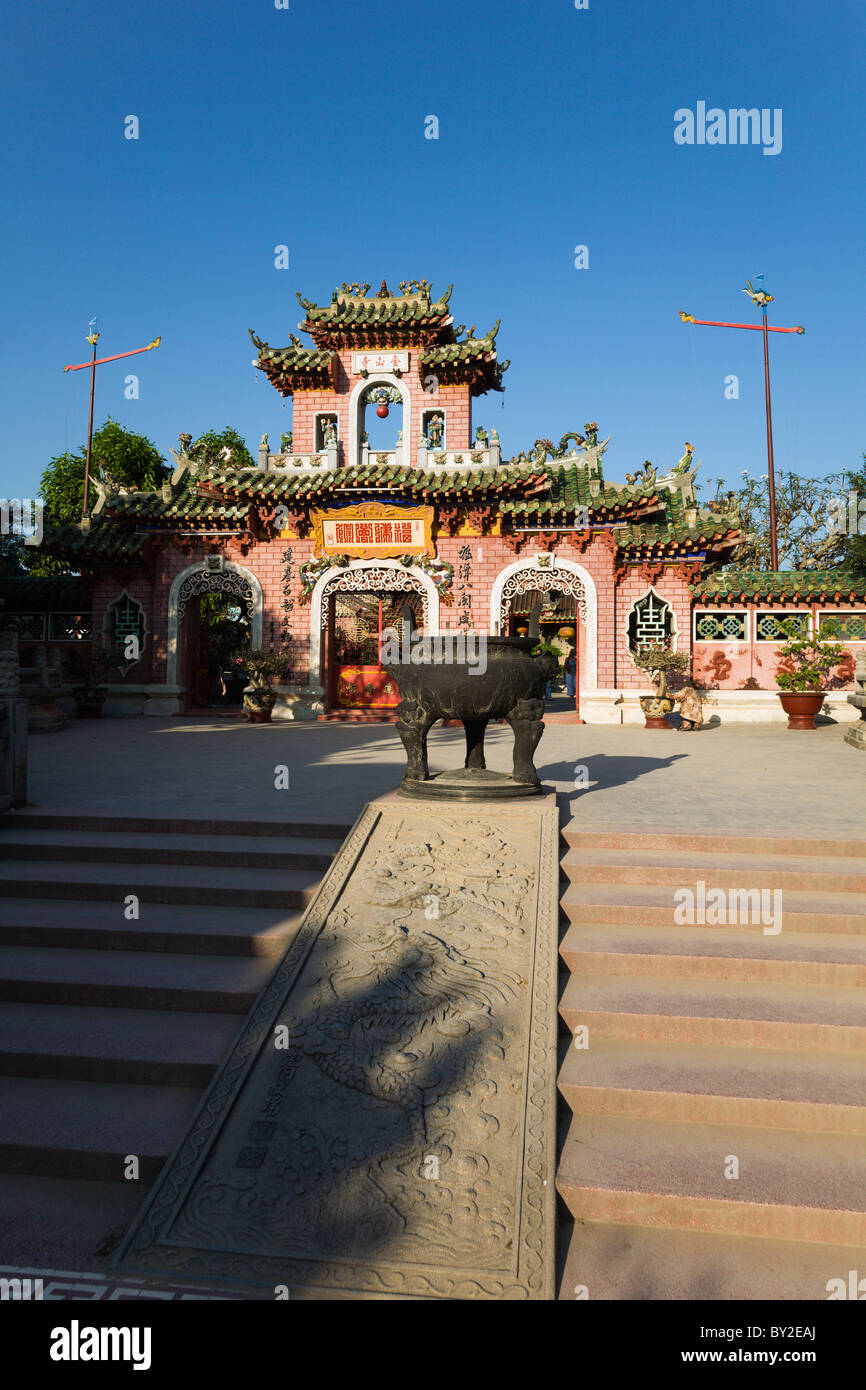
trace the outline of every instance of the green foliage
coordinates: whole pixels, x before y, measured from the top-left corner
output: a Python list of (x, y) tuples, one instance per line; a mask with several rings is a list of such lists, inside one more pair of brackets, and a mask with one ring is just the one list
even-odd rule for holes
[(669, 672), (685, 672), (690, 668), (691, 660), (689, 653), (672, 651), (669, 643), (664, 643), (644, 645), (631, 653), (631, 659), (638, 668), (649, 673), (657, 687), (657, 698), (664, 698), (667, 692), (667, 676)]
[(848, 653), (844, 645), (813, 635), (801, 635), (796, 622), (788, 621), (780, 625), (788, 640), (778, 650), (778, 656), (791, 665), (793, 669), (777, 671), (775, 680), (781, 690), (793, 692), (816, 691), (824, 689), (827, 675), (847, 658)]
[(113, 670), (121, 672), (125, 664), (123, 659), (112, 645), (95, 642), (81, 642), (72, 647), (66, 657), (65, 664), (67, 677), (70, 681), (74, 695), (79, 694), (86, 696), (105, 689), (107, 676)]
[[(781, 470), (776, 473), (776, 525), (779, 569), (829, 569), (840, 567), (866, 571), (866, 536), (850, 536), (840, 521), (840, 511), (845, 510), (848, 490), (854, 490), (860, 499), (866, 498), (866, 470), (865, 466), (858, 472), (845, 472), (818, 478), (808, 478)], [(742, 484), (738, 489), (724, 490), (723, 479), (716, 479), (716, 493), (708, 502), (714, 512), (734, 514), (748, 540), (738, 547), (722, 568), (749, 569), (767, 572), (771, 566), (769, 527), (769, 490), (767, 476), (751, 477), (744, 470)], [(715, 566), (709, 565), (703, 571), (708, 574)]]
[(281, 677), (285, 674), (290, 658), (288, 650), (276, 648), (260, 648), (238, 654), (235, 660), (236, 666), (247, 673), (253, 687), (268, 687), (272, 677), (276, 675)]
[[(114, 485), (131, 490), (155, 490), (170, 473), (152, 440), (126, 429), (110, 418), (93, 434), (91, 458), (91, 477), (100, 477), (100, 469), (106, 470)], [(53, 523), (77, 522), (81, 519), (83, 506), (86, 447), (82, 446), (74, 453), (68, 451), (52, 459), (42, 474), (40, 492), (46, 506), (46, 519)], [(89, 501), (91, 509), (98, 499), (97, 491), (91, 482)]]
[[(228, 461), (228, 466), (240, 468), (250, 468), (255, 466), (255, 462), (248, 450), (245, 441), (233, 427), (227, 426), (220, 431), (206, 431), (190, 446), (189, 455), (193, 460), (215, 463)], [(227, 448), (232, 452), (230, 461), (220, 460), (221, 451)]]
[(843, 562), (847, 568), (866, 572), (866, 517), (866, 451), (862, 456), (865, 464), (859, 470), (845, 474), (846, 489), (855, 493), (855, 513), (858, 519), (857, 535), (846, 535), (846, 550)]

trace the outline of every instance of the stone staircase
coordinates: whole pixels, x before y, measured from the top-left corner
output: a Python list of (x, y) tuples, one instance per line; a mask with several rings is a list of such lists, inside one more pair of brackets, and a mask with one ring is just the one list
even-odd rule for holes
[[(866, 1276), (866, 841), (589, 830), (573, 822), (566, 829), (563, 960), (567, 970), (559, 1011), (566, 1027), (558, 1085), (568, 1111), (556, 1186), (567, 1209), (560, 1297), (602, 1299), (826, 1299), (828, 1280)], [(677, 923), (674, 892), (703, 889), (781, 889), (782, 930), (766, 934), (760, 925)], [(586, 1028), (588, 1047), (576, 1047), (574, 1029)]]
[[(350, 826), (293, 824), (55, 816), (21, 811), (0, 820), (0, 1263), (89, 1268), (100, 1240), (126, 1225), (186, 1126), (201, 1096), (290, 937)], [(139, 1159), (140, 1179), (125, 1180), (126, 1156)], [(126, 916), (130, 894), (139, 898), (138, 919)]]

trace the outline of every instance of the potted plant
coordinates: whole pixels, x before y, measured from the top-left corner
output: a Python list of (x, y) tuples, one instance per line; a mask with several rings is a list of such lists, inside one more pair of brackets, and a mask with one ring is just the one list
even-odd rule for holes
[(123, 660), (112, 646), (83, 641), (69, 652), (66, 669), (70, 679), (70, 692), (75, 702), (79, 718), (98, 718), (109, 692), (106, 677), (111, 669), (118, 669), (124, 665)]
[(803, 633), (795, 621), (789, 620), (779, 624), (787, 639), (778, 649), (779, 658), (788, 663), (788, 669), (779, 669), (775, 677), (782, 706), (788, 717), (788, 730), (806, 730), (815, 728), (815, 717), (822, 707), (827, 679), (831, 671), (845, 660), (847, 653), (843, 645), (809, 633)]
[(686, 672), (690, 665), (690, 655), (672, 651), (669, 642), (642, 646), (632, 653), (632, 660), (638, 669), (648, 672), (656, 687), (655, 695), (639, 697), (640, 706), (645, 718), (645, 727), (651, 729), (672, 729), (666, 717), (673, 709), (673, 702), (667, 695), (667, 677), (669, 672)]
[(288, 653), (276, 649), (259, 648), (243, 653), (238, 659), (249, 678), (249, 683), (244, 691), (243, 701), (249, 722), (259, 723), (270, 722), (277, 694), (271, 683), (273, 676), (284, 674), (288, 661)]

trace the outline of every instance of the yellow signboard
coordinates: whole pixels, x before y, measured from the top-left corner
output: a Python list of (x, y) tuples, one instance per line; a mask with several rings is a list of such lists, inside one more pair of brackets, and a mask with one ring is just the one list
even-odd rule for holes
[(370, 559), (394, 557), (404, 554), (435, 556), (436, 552), (432, 537), (433, 506), (402, 507), (376, 502), (369, 502), (332, 510), (311, 510), (315, 558), (332, 555), (344, 554), (356, 559)]

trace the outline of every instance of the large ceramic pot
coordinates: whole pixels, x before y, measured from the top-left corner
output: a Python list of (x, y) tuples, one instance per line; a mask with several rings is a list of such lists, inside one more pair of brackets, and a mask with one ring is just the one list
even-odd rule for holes
[[(531, 656), (537, 639), (490, 637), (472, 632), (427, 638), (403, 651), (399, 660), (385, 662), (398, 687), (401, 698), (397, 711), (397, 729), (407, 753), (407, 768), (401, 789), (412, 795), (440, 794), (459, 799), (536, 793), (541, 790), (532, 756), (543, 731), (543, 701), (547, 681), (557, 668), (556, 660), (546, 652)], [(426, 742), (429, 729), (439, 719), (461, 719), (466, 733), (466, 757), (464, 768), (471, 774), (435, 793), (422, 785), (430, 781)], [(485, 772), (484, 735), (488, 720), (503, 718), (512, 726), (515, 737), (512, 779)]]
[(783, 708), (788, 717), (788, 730), (815, 730), (815, 717), (820, 711), (825, 699), (824, 693), (820, 691), (795, 692), (791, 691), (778, 691), (779, 697)]
[(672, 712), (674, 707), (673, 701), (665, 697), (651, 696), (639, 697), (639, 703), (645, 718), (645, 727), (649, 729), (672, 729), (665, 716)]

